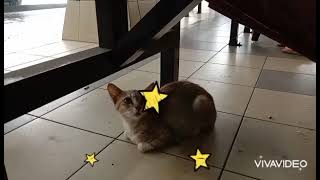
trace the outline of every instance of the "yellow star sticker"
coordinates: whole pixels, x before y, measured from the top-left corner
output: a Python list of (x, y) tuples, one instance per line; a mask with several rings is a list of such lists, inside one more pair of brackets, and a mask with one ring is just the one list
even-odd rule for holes
[(154, 86), (152, 91), (140, 91), (141, 94), (145, 97), (146, 101), (145, 108), (144, 110), (146, 110), (150, 108), (154, 108), (158, 114), (159, 112), (159, 102), (167, 97), (169, 95), (159, 92), (159, 87), (157, 81)]
[(208, 157), (212, 155), (210, 154), (202, 154), (198, 148), (196, 154), (197, 155), (190, 155), (191, 158), (195, 160), (195, 166), (194, 170), (196, 171), (197, 170), (202, 166), (208, 169), (210, 168), (208, 167), (206, 162), (207, 158), (210, 158)]
[(85, 162), (89, 162), (92, 167), (93, 167), (94, 163), (100, 161), (95, 158), (95, 153), (94, 153), (90, 155), (86, 154), (86, 158)]

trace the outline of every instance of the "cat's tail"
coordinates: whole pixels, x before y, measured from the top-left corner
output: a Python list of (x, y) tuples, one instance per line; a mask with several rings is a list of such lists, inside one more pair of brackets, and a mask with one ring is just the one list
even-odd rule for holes
[(199, 119), (202, 126), (201, 129), (201, 131), (209, 131), (213, 130), (217, 114), (216, 113), (215, 105), (213, 99), (210, 95), (205, 95), (201, 94), (196, 97), (193, 103), (193, 109), (195, 113), (197, 119)]

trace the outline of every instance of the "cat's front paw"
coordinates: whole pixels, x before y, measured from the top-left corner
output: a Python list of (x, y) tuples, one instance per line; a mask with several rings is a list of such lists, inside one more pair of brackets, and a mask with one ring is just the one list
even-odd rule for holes
[(139, 151), (144, 153), (150, 151), (154, 149), (154, 148), (151, 144), (142, 142), (143, 143), (138, 143), (137, 147)]
[(124, 136), (126, 140), (130, 140), (130, 139), (127, 132), (125, 130), (124, 132)]

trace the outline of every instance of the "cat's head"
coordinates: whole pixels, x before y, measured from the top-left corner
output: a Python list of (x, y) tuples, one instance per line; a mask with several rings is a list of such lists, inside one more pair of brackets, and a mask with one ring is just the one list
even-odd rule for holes
[[(109, 94), (112, 99), (116, 109), (126, 120), (136, 120), (140, 118), (143, 113), (145, 102), (145, 100), (138, 90), (128, 90), (126, 91), (121, 89), (115, 85), (111, 83), (109, 83), (107, 87)], [(149, 90), (154, 84), (155, 83), (151, 83), (145, 90)]]

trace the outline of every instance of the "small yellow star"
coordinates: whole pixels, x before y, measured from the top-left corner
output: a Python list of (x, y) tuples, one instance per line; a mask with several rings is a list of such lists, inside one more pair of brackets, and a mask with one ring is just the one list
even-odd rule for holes
[(146, 110), (150, 108), (154, 108), (158, 114), (159, 112), (159, 102), (167, 97), (169, 95), (159, 92), (159, 87), (157, 83), (157, 81), (154, 86), (152, 91), (140, 91), (141, 94), (145, 97), (146, 101), (145, 108), (144, 110)]
[(208, 169), (210, 168), (208, 167), (206, 162), (207, 158), (210, 158), (208, 157), (212, 155), (210, 154), (202, 154), (198, 148), (196, 154), (197, 155), (190, 155), (191, 158), (195, 160), (195, 166), (194, 170), (196, 171), (197, 170), (202, 166)]
[(86, 154), (86, 158), (85, 162), (89, 162), (92, 167), (93, 167), (94, 163), (100, 161), (95, 158), (95, 153), (94, 153), (90, 155)]

